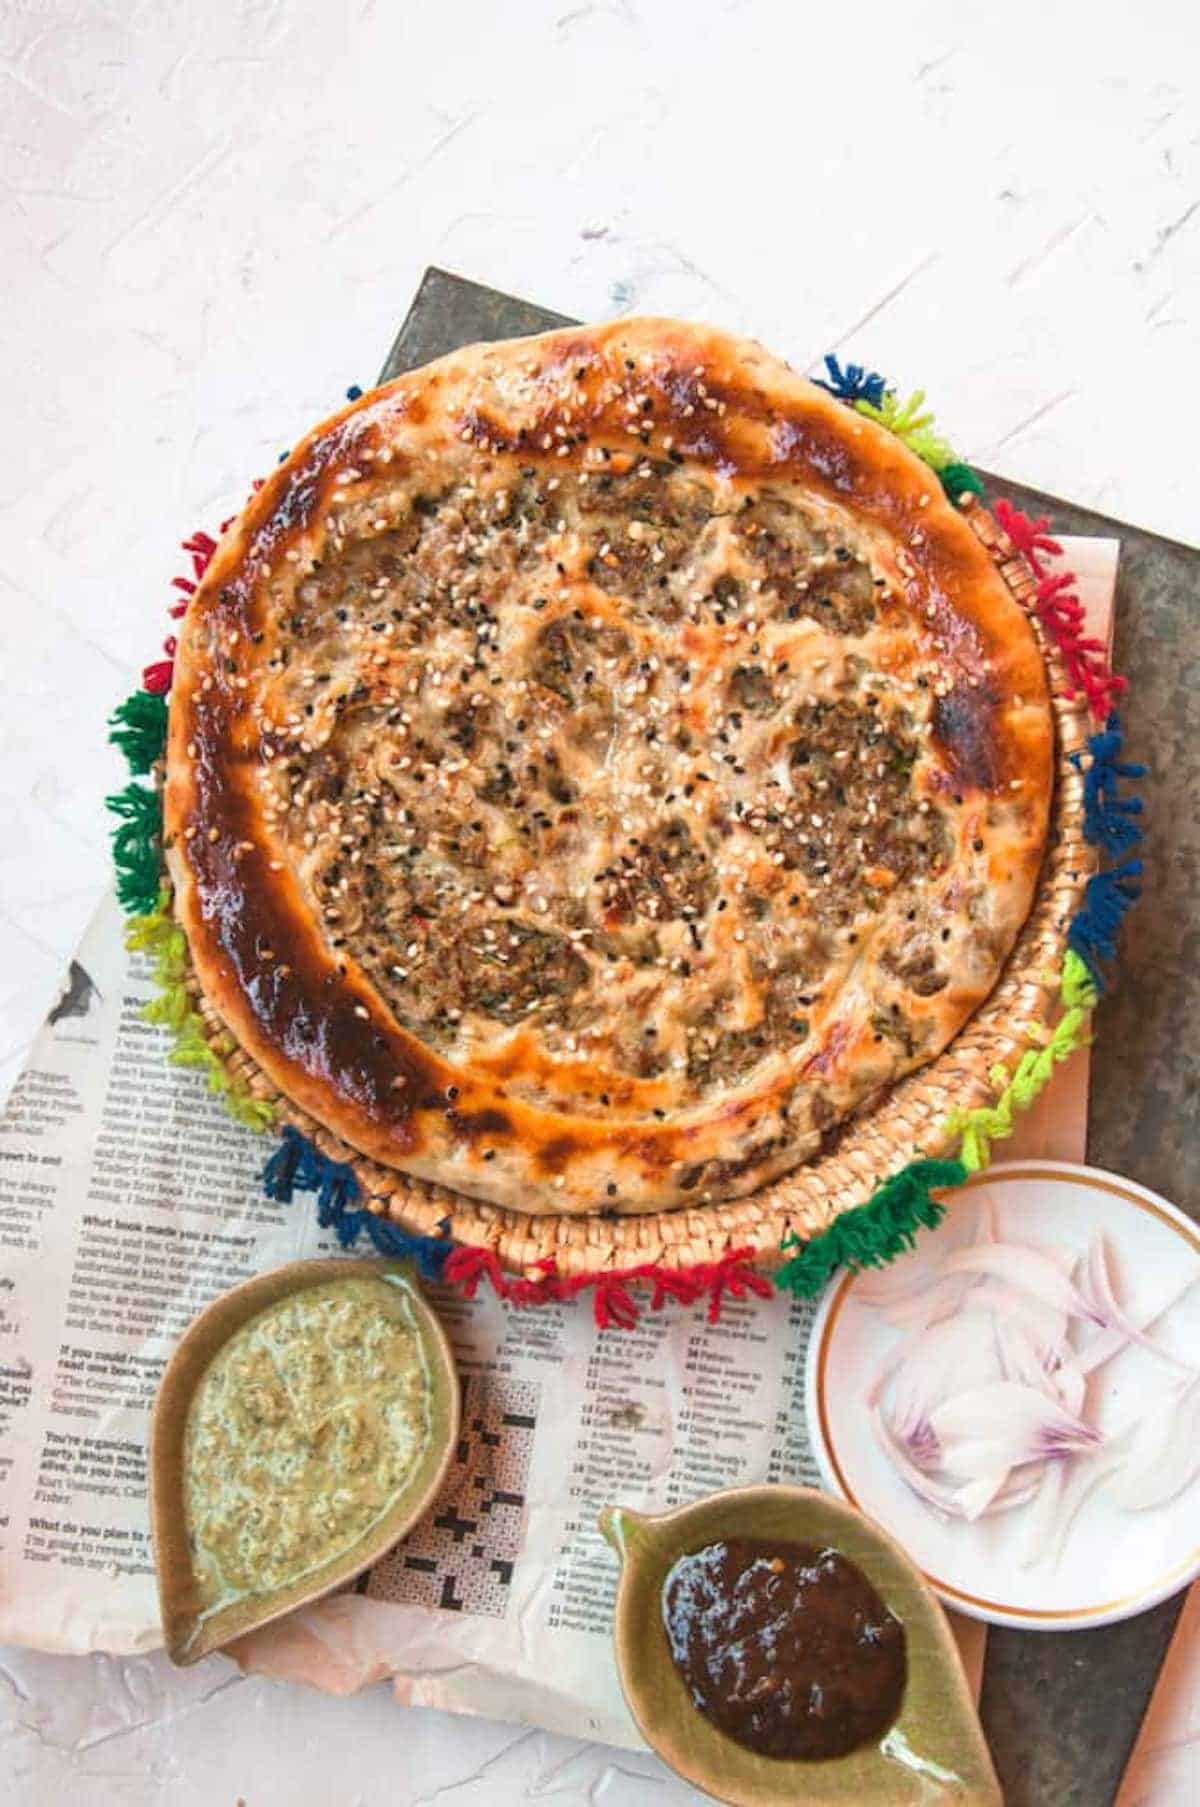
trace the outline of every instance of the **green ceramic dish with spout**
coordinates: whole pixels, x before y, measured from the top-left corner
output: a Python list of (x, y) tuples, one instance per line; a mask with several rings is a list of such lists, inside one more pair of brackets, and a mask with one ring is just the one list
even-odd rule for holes
[(443, 1329), (404, 1262), (334, 1257), (292, 1263), (237, 1285), (206, 1308), (184, 1334), (163, 1376), (152, 1417), (150, 1457), (152, 1527), (165, 1644), (172, 1661), (185, 1665), (350, 1581), (400, 1539), (427, 1510), (445, 1476), (459, 1428), (459, 1387), (453, 1356)]
[[(614, 1620), (615, 1657), (627, 1703), (647, 1743), (681, 1776), (730, 1807), (775, 1807), (803, 1802), (812, 1807), (951, 1807), (1002, 1807), (1002, 1798), (954, 1641), (941, 1606), (910, 1559), (884, 1531), (845, 1504), (813, 1489), (764, 1485), (719, 1493), (662, 1516), (646, 1517), (616, 1505), (604, 1509), (599, 1526), (622, 1563)], [(899, 1714), (882, 1739), (838, 1757), (814, 1762), (762, 1756), (722, 1733), (697, 1709), (673, 1661), (663, 1621), (662, 1592), (669, 1571), (681, 1556), (732, 1537), (804, 1543), (837, 1550), (861, 1569), (906, 1633), (907, 1679)]]

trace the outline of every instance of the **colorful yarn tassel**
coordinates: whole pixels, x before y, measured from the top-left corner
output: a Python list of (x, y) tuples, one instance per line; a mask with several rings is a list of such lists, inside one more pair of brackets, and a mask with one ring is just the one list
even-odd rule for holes
[(1111, 714), (1117, 697), (1127, 688), (1127, 679), (1112, 672), (1103, 644), (1085, 632), (1085, 613), (1076, 591), (1074, 574), (1049, 572), (1045, 559), (1061, 556), (1061, 545), (1049, 535), (1047, 518), (1032, 519), (1001, 497), (994, 506), (996, 518), (1018, 551), (1025, 556), (1037, 580), (1035, 606), (1039, 621), (1058, 648), (1068, 679), (1068, 696), (1083, 694), (1098, 722), (1105, 723)]
[(317, 1192), (319, 1224), (335, 1229), (340, 1245), (350, 1248), (364, 1231), (381, 1254), (414, 1260), (425, 1277), (442, 1281), (471, 1300), (485, 1281), (498, 1298), (520, 1308), (567, 1301), (589, 1292), (595, 1321), (600, 1329), (633, 1327), (642, 1312), (634, 1288), (650, 1286), (649, 1310), (658, 1311), (669, 1301), (689, 1305), (707, 1297), (709, 1322), (718, 1321), (726, 1298), (740, 1299), (751, 1293), (764, 1299), (772, 1296), (771, 1282), (752, 1267), (753, 1251), (747, 1248), (731, 1250), (717, 1261), (680, 1269), (649, 1263), (597, 1274), (559, 1276), (552, 1258), (535, 1263), (531, 1275), (507, 1276), (493, 1247), (455, 1244), (448, 1236), (413, 1236), (385, 1218), (359, 1206), (360, 1188), (352, 1166), (328, 1158), (292, 1126), (283, 1126), (281, 1142), (263, 1170), (263, 1186), (269, 1198), (289, 1203), (297, 1191)]
[(126, 912), (141, 916), (150, 915), (156, 909), (161, 879), (161, 845), (162, 821), (160, 800), (156, 791), (132, 782), (122, 790), (107, 797), (106, 806), (120, 821), (112, 836), (113, 855), (118, 899)]
[(889, 389), (879, 405), (861, 398), (853, 403), (855, 410), (875, 420), (899, 438), (915, 455), (937, 472), (959, 462), (951, 445), (934, 430), (935, 418), (932, 412), (924, 408), (925, 392), (917, 389), (906, 402), (901, 402), (897, 392)]
[(965, 495), (969, 495), (982, 499), (985, 493), (983, 482), (979, 475), (971, 466), (960, 460), (954, 459), (939, 470), (938, 475), (947, 494), (953, 503), (960, 503)]
[(924, 408), (925, 394), (919, 390), (903, 403), (896, 390), (888, 388), (883, 377), (854, 363), (842, 367), (832, 354), (826, 354), (824, 361), (829, 380), (814, 379), (820, 387), (889, 430), (937, 474), (949, 499), (958, 505), (968, 495), (982, 497), (985, 489), (977, 472), (957, 455), (950, 443), (935, 431), (935, 415)]
[[(176, 620), (184, 615), (217, 549), (218, 542), (209, 534), (199, 530), (182, 543), (182, 548), (189, 556), (193, 577), (178, 576), (172, 580), (172, 588), (182, 593), (182, 599), (171, 606), (169, 612)], [(169, 636), (163, 646), (164, 657), (146, 666), (143, 671), (143, 687), (146, 692), (161, 698), (168, 693), (172, 685), (177, 642), (174, 636)], [(220, 528), (223, 533), (232, 521), (225, 521)]]
[(994, 1104), (951, 1113), (945, 1123), (946, 1132), (961, 1138), (960, 1158), (970, 1174), (981, 1171), (991, 1161), (993, 1144), (1012, 1135), (1017, 1113), (1028, 1109), (1047, 1086), (1056, 1067), (1092, 1040), (1088, 1020), (1098, 998), (1091, 972), (1075, 951), (1067, 948), (1060, 983), (1060, 999), (1064, 1012), (1048, 1037), (1024, 1053), (1011, 1074), (1000, 1064), (988, 1076), (999, 1094)]
[(174, 636), (169, 636), (163, 644), (164, 658), (148, 665), (143, 670), (143, 689), (156, 696), (165, 696), (170, 689), (173, 679), (174, 659), (177, 648), (177, 642)]
[(412, 1260), (426, 1279), (439, 1280), (454, 1246), (448, 1239), (409, 1234), (383, 1216), (356, 1206), (361, 1190), (352, 1166), (324, 1156), (314, 1143), (288, 1124), (282, 1127), (280, 1146), (265, 1164), (262, 1177), (266, 1196), (279, 1202), (290, 1203), (296, 1191), (316, 1191), (319, 1226), (334, 1229), (340, 1247), (350, 1248), (364, 1231), (378, 1252), (389, 1257)]
[(1141, 895), (1141, 886), (1137, 881), (1144, 871), (1141, 859), (1129, 859), (1119, 865), (1098, 873), (1087, 881), (1083, 903), (1073, 919), (1068, 932), (1068, 945), (1086, 965), (1098, 990), (1102, 992), (1107, 988), (1102, 963), (1115, 959), (1117, 933), (1126, 914)]
[(815, 379), (816, 384), (842, 401), (851, 404), (864, 401), (875, 407), (883, 406), (885, 391), (885, 379), (876, 372), (867, 372), (863, 366), (848, 364), (843, 368), (834, 354), (825, 354), (824, 361), (829, 380)]
[(124, 754), (132, 775), (147, 775), (164, 753), (167, 730), (167, 706), (163, 697), (141, 690), (135, 692), (114, 710), (109, 720), (109, 740)]
[[(152, 960), (158, 995), (141, 1011), (145, 1020), (170, 1029), (174, 1041), (170, 1057), (174, 1064), (204, 1071), (212, 1091), (222, 1094), (233, 1117), (247, 1127), (261, 1131), (270, 1127), (276, 1118), (272, 1104), (254, 1097), (245, 1085), (229, 1077), (222, 1055), (209, 1044), (202, 1019), (194, 1008), (186, 986), (187, 950), (185, 935), (168, 912), (168, 892), (158, 893), (153, 910), (133, 917), (126, 925), (125, 938), (128, 949), (144, 953)], [(232, 1053), (235, 1045), (231, 1038), (226, 1053)]]
[(999, 498), (994, 505), (994, 512), (998, 521), (1018, 551), (1026, 557), (1037, 574), (1043, 573), (1045, 557), (1062, 557), (1062, 545), (1049, 534), (1049, 519), (1043, 516), (1032, 519), (1005, 498)]
[(782, 1239), (781, 1251), (799, 1251), (776, 1272), (775, 1285), (800, 1296), (812, 1297), (822, 1290), (836, 1269), (845, 1266), (853, 1271), (883, 1265), (914, 1246), (917, 1229), (936, 1227), (946, 1209), (931, 1193), (964, 1183), (968, 1171), (961, 1160), (916, 1160), (881, 1185), (866, 1204), (842, 1212), (824, 1232), (806, 1242), (793, 1233)]
[(1143, 778), (1147, 768), (1140, 763), (1122, 762), (1120, 758), (1123, 741), (1119, 717), (1114, 712), (1109, 717), (1104, 729), (1088, 738), (1086, 766), (1082, 754), (1071, 754), (1071, 763), (1084, 772), (1084, 831), (1086, 839), (1110, 855), (1122, 853), (1142, 840), (1142, 831), (1139, 819), (1143, 810), (1142, 798), (1122, 796), (1120, 782)]

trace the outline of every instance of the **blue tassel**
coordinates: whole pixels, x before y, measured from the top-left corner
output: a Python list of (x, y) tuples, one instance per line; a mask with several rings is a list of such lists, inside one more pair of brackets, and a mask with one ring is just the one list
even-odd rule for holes
[[(1141, 779), (1146, 773), (1145, 765), (1120, 761), (1122, 733), (1118, 715), (1114, 712), (1109, 717), (1104, 729), (1091, 736), (1087, 744), (1092, 763), (1084, 775), (1084, 832), (1087, 839), (1107, 853), (1116, 855), (1137, 844), (1142, 838), (1141, 826), (1135, 819), (1143, 813), (1141, 798), (1120, 796), (1120, 781)], [(1082, 767), (1082, 754), (1073, 754), (1070, 759), (1077, 769)]]
[(448, 1235), (448, 1220), (443, 1220), (443, 1235), (435, 1237), (414, 1235), (369, 1210), (352, 1208), (360, 1196), (359, 1184), (351, 1166), (326, 1157), (291, 1125), (283, 1127), (281, 1144), (267, 1162), (262, 1177), (266, 1195), (277, 1202), (290, 1203), (297, 1191), (316, 1191), (318, 1223), (323, 1228), (333, 1228), (340, 1246), (352, 1248), (364, 1230), (379, 1253), (394, 1258), (413, 1260), (424, 1279), (437, 1280), (454, 1246)]
[(440, 1280), (446, 1262), (455, 1245), (448, 1237), (434, 1237), (409, 1234), (388, 1220), (364, 1211), (350, 1214), (343, 1221), (358, 1218), (354, 1234), (364, 1227), (376, 1249), (384, 1256), (412, 1260), (423, 1278), (433, 1281)]
[(1106, 989), (1100, 961), (1114, 959), (1116, 951), (1116, 936), (1124, 916), (1141, 894), (1141, 886), (1135, 882), (1142, 875), (1143, 863), (1140, 859), (1129, 859), (1119, 865), (1098, 873), (1088, 880), (1082, 905), (1072, 920), (1067, 937), (1068, 943), (1086, 964), (1099, 990)]
[(276, 1202), (291, 1203), (295, 1189), (308, 1189), (308, 1178), (298, 1178), (304, 1153), (313, 1147), (290, 1126), (284, 1126), (281, 1133), (282, 1138), (276, 1150), (266, 1163), (261, 1177), (266, 1196)]
[(850, 363), (843, 369), (834, 355), (826, 354), (824, 360), (829, 380), (815, 379), (816, 384), (846, 403), (864, 400), (876, 407), (882, 407), (886, 387), (885, 380), (879, 373), (865, 371), (864, 367)]
[(353, 1211), (349, 1209), (359, 1197), (358, 1181), (351, 1167), (328, 1159), (317, 1153), (320, 1170), (317, 1185), (318, 1222), (322, 1227), (334, 1229), (342, 1247), (352, 1246), (362, 1226), (358, 1220), (371, 1214), (364, 1211)]

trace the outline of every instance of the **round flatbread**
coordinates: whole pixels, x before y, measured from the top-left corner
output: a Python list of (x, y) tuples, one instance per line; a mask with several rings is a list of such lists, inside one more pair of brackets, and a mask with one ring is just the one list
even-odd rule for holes
[(524, 1212), (646, 1211), (744, 1194), (829, 1147), (843, 1124), (900, 1076), (937, 1055), (991, 989), (1030, 906), (1046, 834), (1054, 742), (1046, 679), (1031, 627), (972, 531), (905, 445), (747, 341), (670, 320), (634, 320), (464, 350), (373, 392), (312, 433), (263, 486), (225, 537), (183, 623), (172, 691), (165, 814), (175, 905), (204, 994), (260, 1068), (302, 1109), (371, 1159)]

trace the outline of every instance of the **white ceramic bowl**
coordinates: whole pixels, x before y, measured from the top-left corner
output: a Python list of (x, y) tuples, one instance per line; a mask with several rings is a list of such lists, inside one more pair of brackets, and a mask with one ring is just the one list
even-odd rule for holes
[[(1045, 1557), (1030, 1564), (1024, 1507), (966, 1524), (935, 1513), (912, 1493), (874, 1441), (864, 1399), (887, 1356), (903, 1340), (877, 1310), (855, 1299), (856, 1276), (842, 1273), (830, 1283), (816, 1315), (806, 1366), (806, 1408), (814, 1449), (826, 1486), (888, 1529), (909, 1552), (946, 1605), (985, 1621), (1034, 1629), (1070, 1629), (1110, 1623), (1141, 1612), (1184, 1587), (1200, 1573), (1200, 1479), (1163, 1506), (1139, 1512), (1123, 1511), (1098, 1487), (1079, 1509), (1057, 1564)], [(920, 1234), (916, 1251), (902, 1260), (915, 1265), (971, 1239), (974, 1217), (987, 1196), (995, 1213), (997, 1237), (1083, 1251), (1097, 1230), (1106, 1236), (1119, 1298), (1131, 1307), (1160, 1298), (1183, 1264), (1194, 1264), (1200, 1281), (1200, 1227), (1146, 1188), (1108, 1173), (1067, 1163), (1032, 1161), (996, 1165), (951, 1194), (946, 1218), (936, 1231)], [(1154, 1355), (1129, 1347), (1096, 1374), (1094, 1420), (1102, 1430), (1126, 1422), (1169, 1381), (1169, 1370)], [(1200, 1282), (1183, 1297), (1155, 1330), (1176, 1352), (1200, 1366)]]

